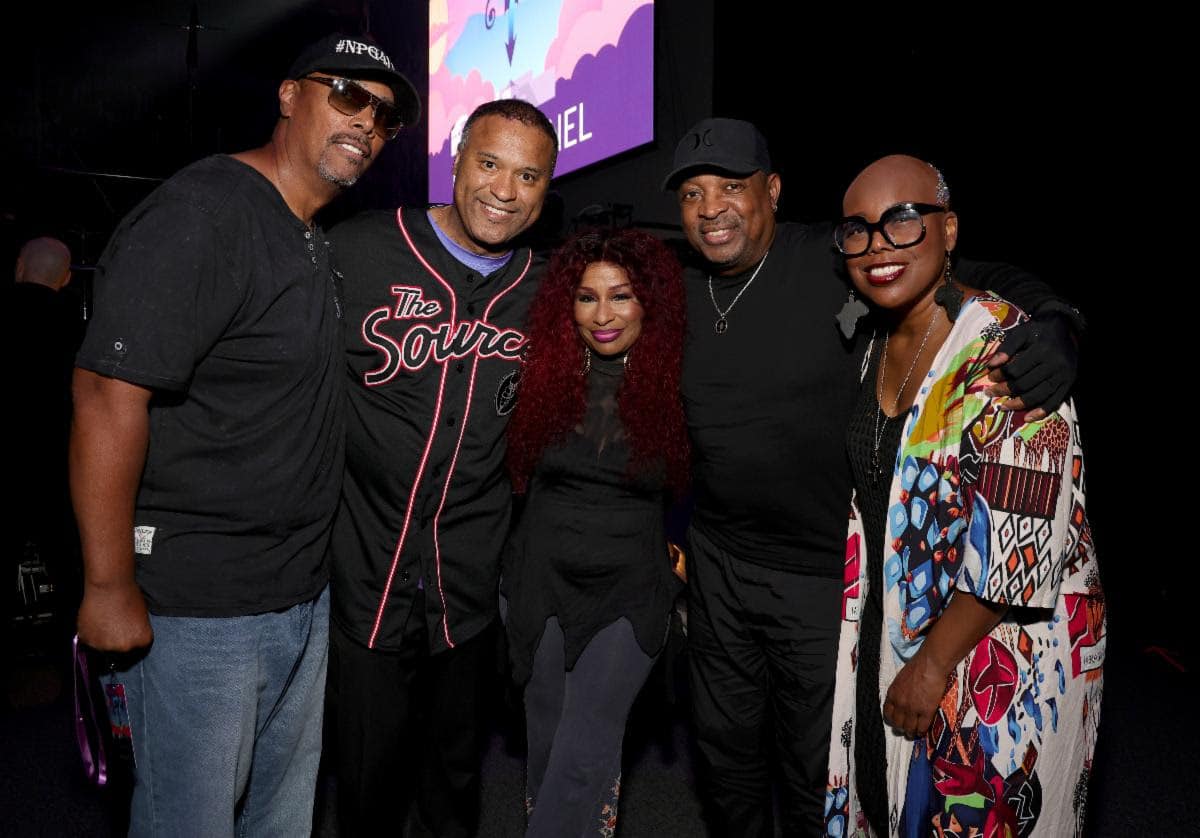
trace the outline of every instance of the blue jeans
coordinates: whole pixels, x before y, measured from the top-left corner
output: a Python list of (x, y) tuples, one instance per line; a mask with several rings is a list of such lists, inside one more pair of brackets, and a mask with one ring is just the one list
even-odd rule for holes
[(135, 778), (129, 835), (134, 836), (309, 836), (321, 744), (323, 701), (327, 666), (329, 588), (315, 599), (279, 612), (232, 618), (150, 617), (155, 639), (147, 656), (119, 676), (125, 685), (135, 757)]

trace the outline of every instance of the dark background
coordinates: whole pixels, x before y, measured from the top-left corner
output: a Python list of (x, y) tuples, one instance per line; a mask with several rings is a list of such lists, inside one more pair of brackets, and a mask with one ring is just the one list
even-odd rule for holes
[[(1187, 370), (1190, 330), (1187, 310), (1193, 231), (1187, 215), (1170, 212), (1160, 194), (1190, 197), (1188, 135), (1163, 120), (1183, 112), (1195, 85), (1155, 63), (1175, 50), (1169, 20), (1093, 7), (1072, 17), (989, 5), (961, 6), (953, 18), (922, 7), (896, 7), (885, 13), (848, 3), (817, 14), (813, 4), (657, 0), (655, 142), (556, 181), (547, 213), (564, 229), (579, 220), (626, 218), (668, 236), (679, 234), (675, 201), (659, 189), (676, 141), (692, 123), (711, 114), (751, 119), (764, 131), (783, 182), (782, 219), (813, 220), (838, 216), (841, 192), (859, 169), (882, 154), (904, 151), (935, 162), (947, 176), (960, 217), (960, 250), (973, 258), (1014, 262), (1043, 276), (1088, 317), (1077, 396), (1089, 466), (1089, 503), (1109, 605), (1109, 659), (1091, 832), (1102, 836), (1178, 832), (1196, 785), (1193, 672), (1183, 673), (1148, 649), (1165, 646), (1184, 667), (1194, 664), (1195, 634), (1186, 623), (1196, 576), (1187, 532), (1190, 404)], [(276, 119), (276, 86), (300, 46), (332, 30), (373, 34), (421, 92), (427, 87), (427, 3), (414, 0), (211, 0), (107, 3), (49, 3), (8, 9), (0, 41), (4, 119), (0, 135), (0, 259), (10, 266), (22, 241), (53, 234), (70, 244), (79, 270), (69, 292), (81, 296), (95, 261), (120, 218), (163, 178), (204, 154), (242, 150), (265, 142)], [(0, 718), (0, 739), (11, 763), (0, 774), (0, 794), (12, 834), (67, 834), (61, 823), (96, 824), (96, 800), (80, 788), (60, 696), (56, 703)], [(365, 179), (322, 214), (327, 225), (359, 209), (425, 201), (425, 120), (389, 144)], [(623, 820), (644, 825), (697, 807), (694, 778), (631, 733), (628, 798), (622, 794)], [(521, 758), (493, 744), (485, 772), (485, 794), (520, 830)], [(679, 721), (672, 728), (682, 754), (689, 740)], [(21, 393), (9, 393), (10, 415), (20, 415)], [(667, 780), (637, 782), (659, 766)]]
[[(784, 185), (780, 217), (808, 221), (839, 215), (840, 194), (858, 169), (883, 154), (904, 151), (932, 160), (946, 173), (961, 220), (960, 251), (974, 258), (1013, 262), (1040, 274), (1083, 310), (1089, 321), (1077, 391), (1092, 474), (1089, 499), (1114, 615), (1114, 637), (1194, 648), (1181, 626), (1182, 596), (1169, 551), (1153, 551), (1132, 507), (1130, 485), (1145, 484), (1139, 450), (1154, 421), (1139, 383), (1162, 326), (1157, 306), (1166, 302), (1146, 259), (1132, 275), (1118, 252), (1157, 222), (1142, 217), (1149, 188), (1173, 177), (1171, 154), (1143, 118), (1166, 78), (1148, 76), (1133, 23), (1032, 16), (949, 19), (927, 13), (881, 15), (851, 7), (825, 15), (753, 1), (658, 0), (656, 14), (656, 142), (558, 180), (546, 215), (567, 228), (576, 220), (623, 217), (670, 234), (679, 225), (674, 200), (659, 189), (676, 141), (694, 121), (712, 114), (752, 119), (768, 137)], [(274, 125), (276, 87), (299, 46), (331, 30), (373, 34), (420, 90), (427, 88), (427, 4), (423, 2), (248, 0), (141, 0), (116, 4), (52, 4), (26, 11), (30, 25), (6, 27), (3, 61), (9, 95), (0, 155), (0, 254), (10, 265), (21, 241), (47, 233), (66, 240), (81, 266), (93, 264), (119, 219), (161, 179), (205, 153), (238, 151), (264, 142)], [(323, 212), (327, 225), (361, 208), (423, 202), (427, 193), (425, 118), (390, 144), (361, 183)]]

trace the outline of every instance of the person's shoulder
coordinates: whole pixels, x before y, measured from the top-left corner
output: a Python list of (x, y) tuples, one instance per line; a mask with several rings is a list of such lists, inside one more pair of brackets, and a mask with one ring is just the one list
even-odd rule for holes
[(403, 211), (407, 221), (411, 216), (411, 210), (381, 209), (379, 210), (366, 210), (355, 214), (331, 227), (328, 231), (329, 239), (335, 243), (355, 242), (395, 233), (398, 229), (398, 214)]
[(194, 185), (211, 184), (218, 189), (235, 187), (248, 177), (257, 173), (254, 168), (230, 155), (224, 154), (213, 154), (197, 160), (185, 166), (169, 179), (167, 183), (178, 183), (185, 182)]
[(172, 202), (191, 207), (211, 215), (218, 214), (236, 197), (257, 186), (256, 181), (268, 182), (253, 168), (227, 155), (212, 155), (190, 164), (169, 178), (156, 193), (162, 202)]
[(832, 224), (828, 222), (798, 222), (788, 221), (777, 224), (775, 241), (786, 246), (791, 246), (824, 250), (832, 250)]
[(222, 155), (214, 155), (185, 166), (152, 191), (124, 216), (111, 238), (100, 262), (106, 262), (116, 251), (133, 247), (146, 247), (157, 249), (170, 237), (174, 247), (199, 246), (219, 233), (221, 211), (229, 202), (230, 196), (238, 190), (240, 178), (245, 176), (235, 166), (251, 172), (248, 167)]
[(247, 219), (262, 216), (264, 207), (273, 201), (285, 207), (274, 186), (253, 168), (227, 155), (213, 155), (187, 165), (169, 178), (151, 193), (123, 219), (121, 230), (128, 232), (138, 229), (150, 231), (150, 236), (159, 235), (162, 229), (193, 230), (189, 240), (201, 241), (205, 229), (218, 236), (228, 236), (233, 231), (240, 231)]
[(665, 239), (665, 244), (677, 257), (682, 267), (685, 280), (702, 279), (706, 277), (710, 267), (699, 252), (694, 249), (686, 239), (682, 238)]
[(514, 252), (514, 258), (524, 261), (528, 258), (530, 273), (536, 276), (541, 276), (548, 268), (551, 253), (543, 249), (531, 248), (520, 248)]
[(1029, 319), (1027, 314), (1017, 305), (990, 291), (984, 291), (964, 301), (964, 305), (960, 314), (960, 321), (965, 317), (967, 322), (977, 322), (982, 328), (1005, 330)]
[(963, 304), (953, 323), (953, 327), (947, 341), (959, 363), (970, 360), (980, 376), (987, 374), (986, 361), (998, 348), (1007, 330), (1029, 319), (1019, 307), (991, 292), (981, 292), (963, 300)]
[(846, 296), (847, 282), (842, 269), (842, 258), (832, 245), (831, 224), (823, 222), (811, 223), (785, 222), (778, 225), (772, 250), (773, 270), (790, 275), (800, 275), (809, 280), (802, 284), (806, 294), (824, 294), (842, 298)]

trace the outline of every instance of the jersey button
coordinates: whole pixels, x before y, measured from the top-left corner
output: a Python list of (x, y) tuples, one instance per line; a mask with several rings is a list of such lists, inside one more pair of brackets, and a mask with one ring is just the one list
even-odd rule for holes
[(402, 583), (406, 583), (410, 580), (410, 575), (408, 571), (401, 571), (400, 576), (400, 580)]

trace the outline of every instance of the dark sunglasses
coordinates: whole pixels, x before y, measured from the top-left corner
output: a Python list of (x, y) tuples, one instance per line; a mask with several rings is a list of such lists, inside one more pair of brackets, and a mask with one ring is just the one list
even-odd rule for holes
[(890, 245), (899, 249), (915, 246), (925, 239), (926, 230), (923, 218), (925, 214), (948, 211), (944, 206), (912, 202), (905, 202), (893, 206), (884, 211), (877, 222), (869, 222), (860, 216), (847, 217), (839, 221), (834, 230), (834, 244), (843, 255), (850, 257), (860, 256), (868, 251), (874, 233), (879, 232)]
[(394, 138), (404, 125), (400, 114), (395, 104), (376, 96), (354, 81), (343, 78), (310, 75), (303, 78), (329, 87), (328, 104), (339, 112), (347, 116), (355, 116), (368, 107), (373, 108), (373, 119), (380, 132), (388, 139)]

